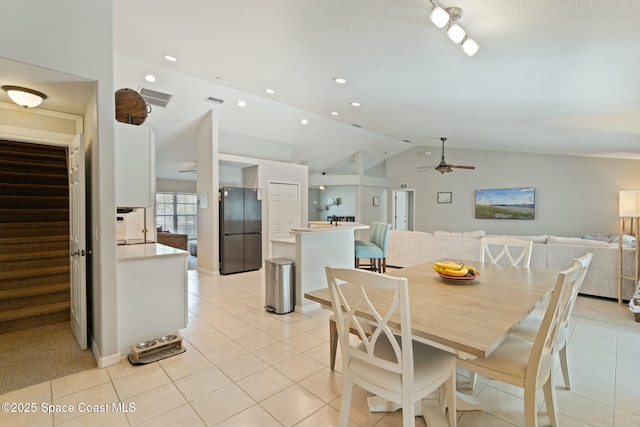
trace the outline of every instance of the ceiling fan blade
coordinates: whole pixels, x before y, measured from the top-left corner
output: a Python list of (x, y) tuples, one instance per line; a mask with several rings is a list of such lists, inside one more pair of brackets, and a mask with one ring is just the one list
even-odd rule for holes
[(457, 168), (464, 169), (473, 170), (477, 167), (473, 166), (457, 165), (447, 165), (451, 168)]

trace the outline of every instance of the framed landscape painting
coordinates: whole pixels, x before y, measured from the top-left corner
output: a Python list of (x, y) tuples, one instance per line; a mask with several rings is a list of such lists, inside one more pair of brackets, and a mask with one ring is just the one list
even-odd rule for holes
[(535, 190), (531, 187), (526, 188), (497, 189), (479, 190), (475, 190), (475, 218), (484, 219), (534, 219), (535, 205)]

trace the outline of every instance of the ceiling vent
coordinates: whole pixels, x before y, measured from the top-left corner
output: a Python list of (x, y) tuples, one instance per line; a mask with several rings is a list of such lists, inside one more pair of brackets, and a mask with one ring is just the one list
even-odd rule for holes
[(142, 96), (146, 103), (152, 105), (160, 107), (165, 108), (171, 99), (173, 95), (168, 94), (145, 88), (141, 87), (139, 91), (140, 95)]
[(210, 96), (205, 99), (206, 101), (218, 104), (221, 104), (225, 101), (223, 100), (218, 98), (212, 97), (214, 96)]

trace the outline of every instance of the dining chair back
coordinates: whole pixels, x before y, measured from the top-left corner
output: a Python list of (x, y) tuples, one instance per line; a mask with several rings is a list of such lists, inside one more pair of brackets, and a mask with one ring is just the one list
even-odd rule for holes
[[(569, 339), (569, 324), (574, 307), (581, 287), (583, 283), (593, 257), (592, 252), (585, 255), (574, 259), (574, 265), (579, 266), (580, 270), (578, 281), (574, 287), (570, 301), (561, 317), (561, 322), (559, 331), (555, 343), (553, 352), (559, 355), (560, 364), (566, 389), (571, 390), (571, 385), (568, 366), (567, 346)], [(543, 317), (537, 314), (530, 314), (511, 334), (526, 339), (530, 341), (534, 341), (541, 326)]]
[[(364, 241), (356, 240), (355, 245), (355, 268), (365, 268), (382, 273), (386, 272), (386, 261), (389, 233), (392, 224), (377, 222), (373, 222), (370, 233), (370, 241)], [(370, 264), (361, 264), (359, 259), (370, 259)]]
[(480, 261), (484, 263), (501, 264), (506, 264), (528, 268), (530, 264), (533, 241), (506, 237), (493, 237), (491, 238), (481, 238), (481, 256)]
[(579, 284), (581, 266), (576, 263), (570, 268), (559, 273), (540, 326), (534, 341), (532, 342), (510, 334), (487, 358), (458, 360), (458, 366), (496, 380), (524, 388), (524, 406), (525, 426), (532, 427), (538, 425), (537, 415), (538, 409), (536, 393), (539, 386), (543, 387), (546, 408), (551, 426), (557, 426), (555, 389), (553, 371), (553, 353), (556, 339), (562, 326), (563, 315), (571, 304), (572, 297), (575, 289)]
[[(353, 385), (357, 385), (385, 399), (403, 405), (403, 426), (415, 426), (415, 402), (423, 398), (444, 385), (446, 389), (446, 398), (449, 410), (448, 421), (450, 426), (456, 426), (455, 393), (455, 355), (421, 343), (413, 341), (409, 308), (408, 282), (406, 278), (397, 278), (362, 270), (326, 267), (326, 274), (342, 352), (343, 374), (343, 387), (339, 426), (347, 426), (351, 403)], [(353, 344), (348, 336), (351, 329), (362, 341), (357, 345)]]

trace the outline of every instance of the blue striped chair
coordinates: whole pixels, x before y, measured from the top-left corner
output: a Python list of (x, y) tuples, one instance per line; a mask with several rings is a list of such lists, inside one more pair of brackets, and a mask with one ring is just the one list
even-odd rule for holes
[[(366, 268), (370, 270), (382, 273), (386, 273), (386, 259), (388, 243), (388, 238), (391, 225), (379, 222), (373, 222), (372, 224), (369, 241), (356, 240), (355, 245), (355, 268)], [(361, 264), (359, 259), (370, 259), (369, 264)]]

